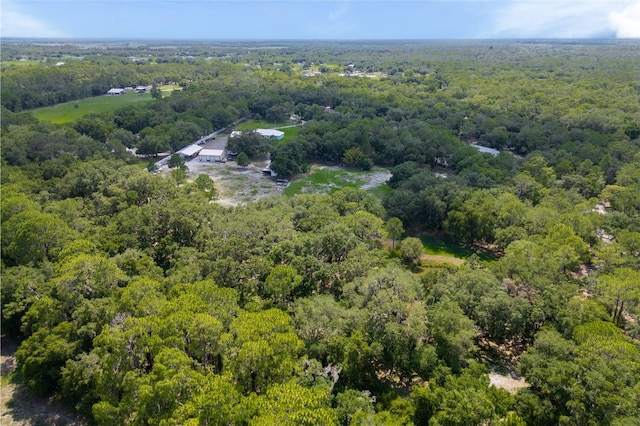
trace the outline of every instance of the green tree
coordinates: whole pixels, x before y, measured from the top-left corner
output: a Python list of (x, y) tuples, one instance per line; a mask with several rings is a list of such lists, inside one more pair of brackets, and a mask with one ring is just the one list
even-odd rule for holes
[(183, 158), (180, 154), (176, 153), (172, 154), (167, 164), (169, 168), (173, 169), (177, 168), (184, 169), (182, 168), (187, 166), (186, 165)]
[(436, 344), (437, 353), (454, 372), (459, 372), (476, 349), (474, 345), (473, 340), (477, 334), (474, 322), (466, 316), (460, 308), (455, 302), (444, 300), (435, 304), (428, 309), (428, 324), (429, 330)]
[[(489, 385), (489, 380), (483, 366), (474, 361), (459, 375), (446, 375), (441, 386), (436, 380), (432, 379), (423, 386), (416, 386), (410, 395), (416, 407), (414, 424), (445, 425), (465, 425), (489, 423), (503, 424), (503, 418), (509, 418), (514, 421), (513, 415), (509, 416), (508, 411), (513, 407), (513, 398), (504, 390)], [(506, 423), (522, 425), (522, 422)]]
[(57, 389), (61, 375), (61, 369), (69, 359), (73, 358), (78, 353), (79, 343), (73, 337), (74, 328), (71, 323), (66, 321), (58, 324), (54, 328), (42, 327), (21, 344), (16, 353), (16, 360), (21, 372), (24, 376), (27, 387), (33, 392), (40, 395), (44, 395)]
[(290, 317), (285, 313), (275, 308), (254, 313), (243, 312), (231, 323), (228, 334), (224, 335), (222, 339), (225, 346), (225, 363), (233, 374), (238, 384), (246, 393), (252, 392), (263, 393), (272, 383), (282, 383), (290, 379), (300, 367), (298, 358), (304, 346), (303, 342), (296, 336), (292, 326)]
[(246, 153), (244, 152), (240, 152), (237, 156), (236, 161), (239, 167), (245, 167), (249, 165), (250, 163), (250, 161)]
[(276, 306), (289, 301), (292, 294), (296, 288), (302, 281), (302, 277), (297, 273), (296, 269), (289, 265), (276, 265), (270, 272), (265, 281), (264, 286), (265, 296), (271, 298), (274, 305)]
[(402, 258), (408, 263), (412, 265), (417, 263), (420, 261), (421, 257), (424, 252), (424, 248), (420, 239), (413, 237), (406, 237), (400, 244), (400, 250)]
[(390, 217), (385, 224), (385, 228), (389, 236), (392, 240), (392, 250), (395, 250), (395, 244), (396, 240), (400, 239), (404, 233), (404, 229), (402, 221), (396, 217)]
[(162, 99), (162, 91), (154, 84), (152, 87), (150, 92), (153, 99)]
[(171, 175), (174, 180), (179, 185), (183, 184), (186, 180), (187, 179), (187, 175), (186, 171), (181, 168), (177, 168), (171, 171)]
[(137, 144), (137, 153), (141, 155), (152, 155), (157, 157), (158, 153), (166, 151), (170, 148), (170, 139), (168, 135), (163, 135), (149, 134), (142, 138)]
[(624, 324), (623, 313), (631, 308), (636, 307), (640, 298), (640, 272), (627, 267), (616, 269), (611, 273), (603, 275), (599, 277), (600, 282), (604, 284), (603, 292), (606, 299), (610, 304), (611, 308), (611, 314), (613, 323), (620, 326)]
[(30, 262), (38, 263), (46, 260), (53, 261), (57, 260), (57, 255), (64, 245), (73, 239), (74, 233), (62, 220), (53, 215), (33, 210), (26, 210), (13, 216), (2, 223), (2, 234), (3, 258), (19, 264), (26, 264)]
[(199, 174), (197, 178), (195, 179), (194, 183), (197, 189), (206, 194), (207, 198), (210, 200), (214, 200), (218, 198), (218, 192), (215, 186), (215, 182), (211, 178), (209, 175), (203, 174)]
[(354, 147), (346, 150), (342, 158), (342, 162), (347, 165), (350, 166), (360, 167), (367, 157), (366, 156), (359, 147)]
[(255, 413), (251, 417), (251, 424), (262, 425), (284, 425), (289, 426), (306, 425), (310, 426), (321, 425), (335, 425), (337, 421), (337, 415), (331, 406), (332, 397), (330, 391), (319, 387), (307, 388), (293, 382), (288, 382), (281, 384), (275, 384), (267, 390), (266, 394), (249, 399), (250, 407), (255, 407)]

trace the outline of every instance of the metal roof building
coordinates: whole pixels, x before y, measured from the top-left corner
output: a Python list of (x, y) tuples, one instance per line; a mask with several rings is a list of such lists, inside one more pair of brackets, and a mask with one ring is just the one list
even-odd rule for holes
[(226, 161), (225, 150), (213, 149), (202, 149), (199, 153), (199, 161), (204, 162), (222, 162)]
[(194, 144), (188, 146), (184, 148), (177, 152), (180, 154), (184, 157), (192, 157), (199, 153), (202, 149), (202, 147), (196, 144)]

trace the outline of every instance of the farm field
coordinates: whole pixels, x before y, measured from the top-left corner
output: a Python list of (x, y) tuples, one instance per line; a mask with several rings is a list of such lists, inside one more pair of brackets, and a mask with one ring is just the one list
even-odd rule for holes
[(48, 107), (39, 108), (32, 111), (34, 116), (40, 120), (45, 121), (49, 121), (58, 124), (73, 122), (85, 115), (92, 113), (100, 113), (114, 110), (127, 104), (139, 102), (150, 102), (152, 99), (150, 93), (138, 94), (134, 92), (130, 92), (123, 95), (115, 96), (105, 95), (69, 102)]

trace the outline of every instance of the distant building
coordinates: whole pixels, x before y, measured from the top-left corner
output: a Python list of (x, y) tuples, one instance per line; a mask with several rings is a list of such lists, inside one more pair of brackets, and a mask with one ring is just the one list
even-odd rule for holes
[[(261, 137), (277, 140), (281, 140), (284, 136), (284, 132), (278, 130), (272, 129), (255, 129), (254, 132), (258, 133)], [(229, 137), (233, 138), (241, 135), (243, 133), (240, 131), (232, 131)]]
[(137, 94), (138, 93), (145, 93), (151, 90), (151, 86), (136, 86), (135, 90)]
[(202, 149), (199, 153), (199, 161), (204, 162), (225, 162), (226, 160), (225, 150), (211, 149)]
[(125, 93), (125, 90), (122, 88), (112, 88), (106, 93), (109, 95), (120, 95)]
[(256, 129), (255, 131), (262, 136), (266, 138), (277, 140), (281, 140), (284, 136), (284, 132), (278, 130), (272, 129)]

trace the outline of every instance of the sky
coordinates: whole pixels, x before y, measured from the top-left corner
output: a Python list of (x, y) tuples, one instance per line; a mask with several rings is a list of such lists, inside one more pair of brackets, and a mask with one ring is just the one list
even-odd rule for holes
[(0, 0), (0, 37), (164, 39), (267, 40), (305, 39), (336, 40), (391, 39), (608, 38), (640, 38), (640, 0), (343, 0), (292, 0), (282, 1), (260, 0)]

